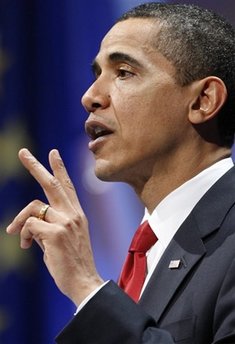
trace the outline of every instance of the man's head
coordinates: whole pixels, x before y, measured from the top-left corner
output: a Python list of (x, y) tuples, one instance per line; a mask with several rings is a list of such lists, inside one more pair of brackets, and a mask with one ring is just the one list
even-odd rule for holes
[(235, 32), (233, 27), (225, 20), (213, 12), (198, 7), (193, 5), (173, 4), (168, 4), (153, 2), (137, 6), (120, 17), (119, 21), (126, 20), (132, 18), (147, 18), (154, 21), (160, 22), (162, 28), (157, 32), (154, 43), (157, 50), (163, 54), (173, 64), (177, 71), (176, 76), (177, 81), (182, 85), (187, 85), (196, 80), (212, 75), (222, 79), (226, 86), (228, 94), (227, 102), (220, 112), (219, 119), (219, 128), (222, 138), (222, 143), (227, 146), (231, 146), (234, 140), (235, 118)]
[[(225, 81), (215, 70), (214, 63), (204, 61), (207, 57), (200, 52), (201, 60), (196, 56), (195, 67), (191, 60), (196, 53), (197, 47), (201, 51), (200, 42), (207, 39), (197, 38), (204, 35), (197, 23), (200, 19), (199, 10), (193, 7), (156, 4), (145, 4), (125, 14), (109, 31), (101, 43), (100, 50), (93, 63), (95, 80), (83, 97), (82, 102), (90, 115), (86, 123), (86, 131), (92, 139), (88, 146), (96, 158), (95, 175), (104, 180), (123, 181), (135, 186), (141, 185), (153, 175), (157, 176), (158, 180), (180, 167), (179, 178), (185, 180), (198, 171), (214, 161), (229, 153), (229, 149), (222, 146), (231, 146), (233, 129), (232, 123), (225, 128), (229, 130), (229, 138), (220, 137), (218, 130), (217, 116), (227, 99), (227, 89), (232, 93), (227, 68)], [(198, 41), (196, 46), (188, 27), (190, 27)], [(231, 112), (227, 115), (231, 123)], [(192, 164), (187, 164), (190, 158)], [(203, 72), (200, 67), (201, 62)]]

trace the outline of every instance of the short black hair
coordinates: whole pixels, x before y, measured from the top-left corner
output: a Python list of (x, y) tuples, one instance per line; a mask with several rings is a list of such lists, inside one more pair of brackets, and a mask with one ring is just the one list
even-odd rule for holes
[(182, 86), (187, 85), (194, 81), (209, 76), (216, 76), (223, 80), (228, 92), (228, 97), (218, 116), (218, 128), (222, 141), (222, 145), (231, 147), (234, 141), (235, 121), (234, 115), (235, 101), (235, 31), (232, 25), (219, 15), (209, 10), (201, 8), (195, 5), (177, 4), (170, 4), (155, 2), (150, 2), (138, 6), (128, 11), (119, 18), (117, 22), (133, 18), (143, 18), (152, 19), (161, 24), (160, 29), (156, 35), (156, 39), (153, 43), (157, 50), (163, 54), (174, 66), (176, 70), (175, 78)]

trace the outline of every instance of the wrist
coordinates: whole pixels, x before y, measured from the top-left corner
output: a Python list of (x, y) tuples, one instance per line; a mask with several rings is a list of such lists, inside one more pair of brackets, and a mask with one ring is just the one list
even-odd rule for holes
[(79, 283), (74, 282), (74, 287), (72, 291), (68, 296), (73, 302), (76, 306), (77, 307), (91, 294), (96, 290), (100, 288), (104, 283), (104, 282), (105, 281), (98, 276), (96, 278), (90, 279), (83, 281), (79, 280)]

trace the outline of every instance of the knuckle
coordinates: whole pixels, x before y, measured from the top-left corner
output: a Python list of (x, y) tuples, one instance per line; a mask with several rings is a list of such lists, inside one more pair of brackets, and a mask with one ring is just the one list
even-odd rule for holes
[(42, 202), (40, 200), (36, 199), (32, 201), (29, 203), (29, 208), (33, 208), (34, 210), (34, 208), (42, 205)]
[(66, 218), (64, 222), (64, 227), (66, 230), (67, 231), (71, 231), (74, 226), (73, 227), (73, 222), (70, 218)]
[(76, 214), (71, 217), (64, 218), (64, 223), (63, 221), (64, 229), (67, 231), (72, 231), (74, 228), (81, 227), (81, 226), (83, 222), (82, 216), (80, 214)]
[(57, 225), (57, 227), (53, 230), (54, 231), (50, 233), (50, 237), (52, 241), (56, 244), (56, 243), (60, 245), (63, 241), (66, 241), (67, 236), (67, 232), (66, 228), (62, 225)]
[(80, 227), (82, 225), (86, 224), (86, 220), (87, 222), (86, 218), (84, 214), (77, 213), (73, 216), (73, 220), (72, 218), (74, 224), (78, 227)]
[(74, 186), (70, 178), (67, 178), (65, 181), (65, 183), (66, 187), (73, 190), (74, 188)]
[(63, 161), (61, 158), (58, 158), (57, 163), (58, 161), (58, 166), (60, 170), (64, 170), (65, 168)]
[(29, 211), (29, 215), (30, 217), (35, 215), (35, 211), (40, 207), (42, 206), (42, 202), (40, 200), (36, 199), (36, 200), (31, 201), (27, 207)]
[(52, 175), (49, 179), (48, 184), (49, 187), (55, 189), (59, 189), (61, 186), (59, 181), (53, 176)]
[(31, 216), (28, 218), (27, 219), (24, 224), (24, 227), (28, 227), (33, 225), (35, 222), (35, 218), (32, 216)]
[(35, 169), (39, 168), (40, 164), (35, 158), (31, 158), (30, 161), (31, 159), (31, 168), (34, 169)]

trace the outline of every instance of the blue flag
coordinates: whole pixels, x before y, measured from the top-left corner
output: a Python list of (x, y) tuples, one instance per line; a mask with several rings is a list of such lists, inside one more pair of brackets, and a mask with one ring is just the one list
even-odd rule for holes
[(84, 132), (84, 125), (87, 115), (80, 102), (82, 95), (92, 82), (92, 75), (89, 66), (99, 50), (100, 41), (119, 16), (128, 9), (140, 3), (140, 0), (67, 0), (31, 1), (1, 0), (0, 5), (0, 198), (1, 202), (0, 213), (0, 344), (49, 344), (54, 342), (54, 337), (73, 316), (76, 308), (56, 287), (43, 262), (43, 254), (36, 244), (29, 250), (20, 250), (19, 245), (19, 238), (5, 235), (5, 228), (19, 211), (35, 198), (45, 201), (45, 196), (35, 181), (21, 166), (17, 157), (18, 150), (26, 145), (47, 168), (48, 166), (48, 152), (53, 148), (59, 149), (73, 181), (83, 208), (89, 220), (91, 239), (98, 271), (104, 279), (117, 279), (132, 236), (143, 214), (143, 208), (130, 188), (122, 183), (105, 183), (98, 180), (93, 171), (94, 163), (93, 158), (87, 147), (88, 140)]

